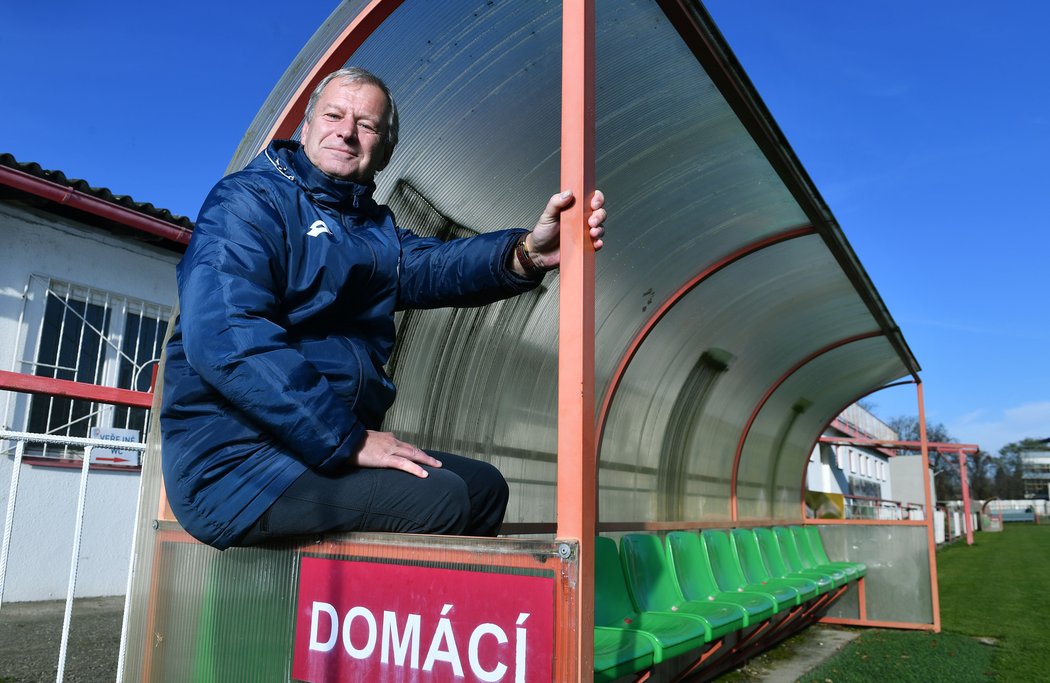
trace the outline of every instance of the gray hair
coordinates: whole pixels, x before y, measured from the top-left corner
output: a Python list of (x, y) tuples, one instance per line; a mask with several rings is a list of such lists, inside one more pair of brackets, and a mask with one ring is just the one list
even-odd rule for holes
[(348, 83), (362, 83), (372, 85), (382, 90), (386, 97), (388, 105), (388, 115), (386, 123), (385, 142), (388, 149), (392, 150), (398, 141), (399, 131), (399, 117), (397, 108), (389, 88), (379, 77), (360, 67), (345, 67), (329, 74), (321, 80), (310, 95), (307, 105), (304, 119), (308, 122), (312, 120), (317, 102), (322, 92), (328, 84), (337, 79), (341, 79)]

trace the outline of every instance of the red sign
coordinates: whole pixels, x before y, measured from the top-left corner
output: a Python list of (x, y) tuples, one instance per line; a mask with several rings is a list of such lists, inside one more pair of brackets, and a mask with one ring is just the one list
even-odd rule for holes
[(554, 578), (546, 577), (305, 557), (301, 559), (293, 668), (294, 679), (316, 683), (343, 681), (443, 681), (525, 683), (552, 681)]

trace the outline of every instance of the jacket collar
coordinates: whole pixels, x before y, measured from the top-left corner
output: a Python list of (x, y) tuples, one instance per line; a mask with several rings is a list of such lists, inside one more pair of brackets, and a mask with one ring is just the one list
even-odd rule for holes
[(319, 203), (335, 207), (344, 208), (348, 205), (358, 209), (367, 209), (374, 206), (373, 194), (375, 187), (374, 183), (363, 184), (330, 176), (319, 169), (308, 159), (301, 144), (290, 140), (275, 140), (265, 149), (265, 154), (270, 163), (285, 177), (299, 186), (313, 199)]

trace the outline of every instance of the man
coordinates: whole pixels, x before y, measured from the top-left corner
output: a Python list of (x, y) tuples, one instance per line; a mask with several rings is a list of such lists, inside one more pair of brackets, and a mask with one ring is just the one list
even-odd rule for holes
[[(389, 209), (373, 201), (374, 176), (388, 164), (398, 139), (398, 114), (389, 90), (376, 76), (352, 67), (325, 77), (309, 99), (300, 142), (276, 141), (244, 169), (221, 180), (203, 204), (190, 245), (177, 270), (181, 312), (167, 346), (161, 418), (164, 476), (169, 503), (187, 532), (219, 549), (292, 535), (357, 530), (484, 535), (497, 535), (507, 504), (507, 485), (497, 470), (487, 463), (450, 454), (424, 451), (379, 429), (396, 390), (383, 369), (395, 342), (395, 309), (482, 305), (530, 290), (559, 262), (559, 216), (575, 199), (566, 191), (551, 198), (533, 230), (507, 230), (444, 243), (398, 228)], [(601, 248), (605, 214), (601, 192), (591, 198), (590, 236), (595, 249)]]

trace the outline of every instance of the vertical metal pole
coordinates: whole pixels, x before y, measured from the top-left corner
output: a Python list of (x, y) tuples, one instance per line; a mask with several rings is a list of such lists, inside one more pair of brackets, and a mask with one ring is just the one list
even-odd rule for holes
[[(143, 520), (138, 520), (133, 528), (132, 539), (124, 604), (122, 618), (116, 677), (116, 682), (121, 683), (124, 679), (124, 670), (129, 634), (129, 628), (130, 612), (135, 575), (136, 570), (138, 566), (137, 555), (139, 539), (139, 525), (146, 522)], [(140, 473), (140, 481), (135, 508), (136, 514), (141, 510), (145, 487), (140, 483), (144, 473)], [(151, 384), (151, 392), (155, 389), (158, 365), (154, 366), (153, 378)], [(139, 458), (140, 465), (144, 460), (143, 455), (140, 451)]]
[(933, 620), (934, 631), (939, 633), (941, 629), (939, 607), (939, 592), (936, 562), (936, 545), (934, 527), (934, 511), (931, 490), (931, 479), (929, 471), (929, 458), (923, 385), (921, 381), (916, 380), (919, 428), (925, 502), (925, 516), (928, 540), (928, 552)]
[(86, 504), (86, 496), (92, 446), (88, 446), (85, 450), (82, 467), (76, 514), (76, 518), (67, 593), (60, 644), (59, 658), (56, 679), (56, 683), (63, 683), (65, 666), (67, 656), (69, 635), (71, 624), (71, 616), (78, 572), (79, 558), (84, 516)]
[(967, 460), (966, 454), (960, 450), (959, 453), (959, 460), (960, 476), (964, 513), (964, 527), (966, 535), (967, 545), (973, 545), (973, 529), (971, 513), (971, 499), (969, 490)]
[[(9, 370), (17, 372), (21, 369), (18, 360), (18, 351), (20, 344), (27, 303), (29, 299), (29, 292), (31, 284), (37, 276), (31, 275), (28, 281), (24, 287), (21, 299), (22, 303), (15, 329), (15, 339), (12, 348), (12, 359)], [(11, 402), (16, 392), (12, 391), (5, 391), (5, 404), (1, 415), (5, 416), (5, 422), (11, 414), (10, 409)], [(7, 450), (0, 450), (0, 455), (6, 454)], [(0, 603), (2, 603), (2, 590), (0, 590)], [(0, 575), (0, 586), (2, 586), (2, 575)]]
[(0, 606), (2, 606), (5, 586), (13, 524), (21, 467), (24, 454), (25, 440), (17, 440), (15, 458), (12, 464), (12, 470), (8, 500), (3, 532), (2, 543), (0, 547)]
[(593, 676), (594, 542), (596, 527), (595, 379), (594, 374), (594, 253), (589, 236), (590, 200), (594, 191), (594, 0), (563, 0), (561, 167), (561, 189), (571, 189), (577, 201), (561, 216), (558, 412), (557, 535), (561, 539), (578, 541), (578, 577), (574, 595), (564, 596), (559, 608), (569, 612), (560, 615), (556, 654), (558, 680), (590, 680)]

